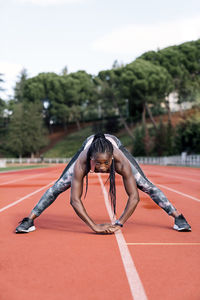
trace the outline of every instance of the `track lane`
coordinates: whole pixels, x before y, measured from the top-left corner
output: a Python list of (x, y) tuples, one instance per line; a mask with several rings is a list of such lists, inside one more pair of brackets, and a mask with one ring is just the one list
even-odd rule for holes
[(62, 172), (65, 166), (64, 165), (60, 165), (55, 168), (55, 167), (36, 169), (25, 170), (19, 172), (15, 172), (11, 174), (8, 172), (7, 177), (1, 180), (0, 189), (1, 196), (0, 205), (0, 210), (4, 209), (7, 205), (12, 205), (12, 203), (17, 201), (22, 198), (28, 194), (30, 194), (36, 190), (38, 190), (45, 186), (47, 186), (52, 180), (56, 180), (59, 172)]
[[(39, 198), (40, 194), (34, 195), (30, 198), (11, 208), (1, 215), (2, 225), (1, 223), (2, 234), (0, 239), (2, 254), (2, 270), (4, 275), (1, 287), (2, 295), (2, 300), (18, 300), (42, 298), (51, 300), (74, 299), (100, 299), (109, 299), (113, 297), (116, 299), (132, 299), (126, 276), (114, 236), (112, 235), (96, 235), (77, 217), (69, 204), (69, 198), (70, 194), (68, 190), (58, 198), (53, 205), (48, 208), (36, 222), (37, 231), (33, 232), (29, 234), (19, 235), (14, 234), (13, 231), (16, 226), (16, 221), (27, 215)], [(85, 204), (89, 214), (99, 223), (108, 222), (109, 220), (104, 203), (102, 200), (102, 195), (98, 179), (90, 176), (89, 181), (90, 183), (87, 198)]]
[(181, 166), (183, 167), (177, 166), (170, 166), (152, 165), (141, 165), (143, 170), (145, 170), (145, 172), (147, 172), (149, 171), (153, 173), (156, 172), (168, 174), (169, 172), (169, 174), (177, 176), (182, 175), (184, 178), (186, 174), (190, 174), (194, 179), (197, 178), (199, 178), (200, 180), (200, 169), (198, 168), (187, 167)]
[[(3, 297), (2, 300), (23, 300), (27, 297), (31, 300), (43, 297), (51, 300), (74, 299), (92, 299), (132, 299), (129, 287), (114, 236), (100, 236), (93, 234), (90, 230), (74, 213), (69, 204), (69, 190), (60, 196), (52, 206), (48, 208), (36, 222), (37, 231), (26, 235), (19, 235), (13, 234), (13, 229), (17, 226), (16, 222), (25, 216), (33, 207), (43, 193), (42, 192), (7, 210), (1, 216), (1, 227), (2, 233), (0, 238), (2, 258), (3, 283), (1, 287)], [(174, 221), (158, 208), (149, 197), (140, 192), (141, 201), (133, 216), (128, 221), (122, 230), (127, 243), (145, 243), (145, 245), (128, 245), (131, 254), (147, 294), (148, 299), (152, 300), (163, 299), (199, 300), (200, 291), (198, 279), (200, 278), (199, 269), (200, 256), (199, 247), (191, 243), (199, 242), (199, 203), (189, 199), (185, 200), (183, 196), (176, 195), (170, 191), (164, 191), (169, 198), (184, 214), (192, 225), (193, 231), (189, 233), (179, 233), (171, 229)], [(98, 180), (90, 176), (89, 181), (89, 189), (87, 198), (84, 202), (89, 213), (97, 222), (102, 223), (109, 220), (102, 200), (102, 196)], [(119, 214), (123, 210), (127, 200), (121, 180), (117, 175), (117, 205)], [(147, 243), (187, 243), (192, 245), (147, 245)], [(12, 189), (7, 190), (8, 198), (13, 198), (13, 192), (23, 187), (17, 185)], [(27, 192), (30, 187), (24, 186), (23, 193)], [(190, 182), (187, 192), (190, 193)], [(55, 181), (60, 174), (55, 177)]]
[[(121, 230), (118, 230), (115, 234), (116, 239), (117, 241), (121, 256), (124, 266), (126, 274), (129, 284), (131, 292), (133, 299), (138, 300), (147, 300), (147, 297), (144, 288), (137, 271), (129, 251), (126, 245), (126, 243), (123, 235)], [(98, 173), (98, 177), (101, 185), (102, 191), (104, 197), (105, 203), (111, 222), (113, 222), (113, 214), (109, 200), (108, 192), (107, 192), (102, 180), (102, 176)]]
[(55, 166), (48, 167), (44, 168), (39, 168), (19, 170), (9, 171), (3, 173), (0, 173), (0, 186), (9, 184), (10, 183), (19, 181), (34, 177), (46, 176), (45, 175), (45, 173), (54, 172), (57, 170), (64, 169), (65, 165), (58, 165), (55, 170)]
[[(152, 172), (147, 170), (146, 172), (145, 172), (148, 178), (154, 183), (161, 187), (161, 189), (164, 187), (173, 189), (180, 193), (184, 193), (186, 197), (187, 194), (189, 198), (193, 197), (199, 200), (200, 198), (200, 187), (198, 183), (200, 182), (200, 177), (199, 180), (195, 177), (194, 181), (192, 176), (194, 176), (189, 173), (183, 178), (183, 174), (182, 176), (173, 176), (175, 175), (165, 171), (163, 172), (156, 172), (152, 171)], [(189, 193), (188, 192), (188, 186), (190, 186)], [(145, 170), (145, 165), (143, 169)], [(188, 168), (187, 169), (187, 173), (188, 171), (189, 172)]]
[[(127, 224), (126, 231), (124, 231), (124, 235), (138, 271), (148, 297), (148, 299), (179, 300), (199, 300), (200, 294), (200, 288), (199, 284), (200, 272), (199, 268), (200, 262), (200, 249), (199, 245), (200, 241), (199, 218), (199, 203), (193, 200), (177, 194), (172, 191), (165, 190), (161, 188), (166, 195), (179, 211), (183, 213), (192, 227), (192, 233), (177, 232), (172, 229), (173, 223), (173, 219), (167, 216), (163, 211), (158, 208), (148, 196), (140, 192), (141, 201), (138, 208)], [(163, 172), (162, 177), (163, 183), (166, 179), (165, 185), (178, 189), (184, 188), (187, 194), (191, 195), (191, 182), (183, 182), (177, 186), (176, 182), (169, 183), (169, 174)], [(157, 184), (161, 179), (151, 176), (150, 167), (147, 167), (147, 173), (144, 165), (143, 168), (144, 171), (148, 176), (150, 180)], [(192, 194), (198, 197), (198, 186)], [(190, 169), (187, 168), (188, 175), (190, 176)], [(153, 172), (155, 167), (151, 166)]]

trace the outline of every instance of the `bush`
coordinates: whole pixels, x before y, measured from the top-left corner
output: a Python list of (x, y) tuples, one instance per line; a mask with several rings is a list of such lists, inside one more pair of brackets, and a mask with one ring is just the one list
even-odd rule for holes
[(200, 116), (196, 115), (193, 115), (195, 116), (185, 119), (187, 120), (182, 121), (177, 125), (176, 130), (175, 136), (176, 140), (176, 148), (177, 152), (181, 153), (182, 152), (186, 152), (190, 154), (195, 153), (200, 153)]
[(118, 132), (119, 132), (120, 128), (121, 128), (119, 118), (117, 117), (110, 117), (108, 118), (107, 118), (98, 122), (93, 123), (93, 132), (96, 133), (101, 132), (110, 134), (114, 134)]
[(109, 118), (108, 118), (105, 123), (105, 132), (108, 133), (112, 134), (118, 132), (120, 129), (120, 125), (119, 118), (113, 117)]
[(133, 152), (132, 152), (134, 156), (144, 156), (146, 155), (144, 139), (145, 133), (144, 127), (138, 128), (140, 127), (137, 127), (134, 132), (134, 139)]

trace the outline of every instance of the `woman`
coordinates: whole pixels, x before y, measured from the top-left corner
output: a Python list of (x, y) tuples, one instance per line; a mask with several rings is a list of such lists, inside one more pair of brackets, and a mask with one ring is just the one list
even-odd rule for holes
[[(24, 218), (16, 229), (16, 233), (27, 233), (35, 230), (34, 219), (40, 215), (46, 208), (54, 202), (59, 194), (71, 187), (71, 204), (77, 214), (94, 232), (108, 234), (113, 233), (123, 226), (123, 225), (133, 213), (139, 201), (138, 188), (149, 195), (153, 201), (175, 219), (174, 229), (180, 231), (191, 231), (191, 228), (182, 214), (180, 214), (161, 191), (148, 180), (133, 157), (124, 147), (118, 138), (112, 135), (106, 134), (97, 134), (86, 139), (81, 148), (75, 155), (69, 163), (60, 177), (53, 186), (48, 189), (34, 208), (28, 217)], [(83, 189), (83, 185), (84, 177), (86, 177), (86, 193), (88, 184), (88, 172), (103, 173), (110, 173), (110, 190), (109, 192), (113, 209), (115, 214), (116, 203), (115, 180), (115, 171), (122, 176), (124, 185), (128, 198), (124, 211), (118, 220), (113, 224), (96, 224), (88, 215), (81, 200)]]

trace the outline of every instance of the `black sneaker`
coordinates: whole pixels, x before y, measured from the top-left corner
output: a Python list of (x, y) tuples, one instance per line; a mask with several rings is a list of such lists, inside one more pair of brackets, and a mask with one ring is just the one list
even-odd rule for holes
[(26, 233), (34, 231), (37, 228), (35, 228), (33, 220), (28, 218), (27, 216), (26, 218), (25, 218), (21, 221), (19, 227), (18, 225), (15, 232), (18, 233)]
[(177, 217), (175, 217), (175, 223), (173, 227), (175, 230), (180, 231), (186, 232), (191, 231), (191, 227), (187, 222), (183, 215), (182, 214)]

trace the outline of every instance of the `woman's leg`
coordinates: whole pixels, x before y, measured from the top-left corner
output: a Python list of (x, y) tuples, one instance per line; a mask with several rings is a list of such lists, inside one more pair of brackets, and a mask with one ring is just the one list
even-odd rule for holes
[(179, 213), (166, 197), (163, 192), (147, 179), (140, 167), (132, 155), (121, 145), (119, 148), (124, 154), (130, 162), (131, 164), (132, 169), (138, 188), (149, 195), (153, 201), (163, 209), (169, 215), (173, 216), (175, 220), (175, 222), (173, 228), (178, 231), (185, 231), (189, 232), (191, 231), (191, 227), (188, 223), (183, 215)]
[(73, 172), (73, 168), (75, 163), (75, 161), (68, 169), (66, 168), (62, 175), (55, 183), (55, 184), (46, 191), (39, 201), (31, 212), (29, 216), (23, 219), (17, 227), (16, 229), (16, 233), (27, 233), (35, 230), (34, 222), (33, 220), (38, 217), (41, 213), (55, 201), (59, 194), (63, 192), (68, 189), (71, 185), (71, 181)]
[(138, 188), (149, 195), (153, 201), (163, 209), (165, 210), (167, 214), (177, 217), (179, 214), (176, 209), (170, 202), (166, 197), (162, 191), (158, 188), (151, 182), (148, 179), (145, 175), (136, 161), (133, 156), (129, 153), (127, 149), (122, 146), (121, 145), (120, 149), (128, 159), (130, 161), (132, 169)]
[(71, 181), (73, 173), (74, 165), (80, 153), (82, 152), (84, 147), (82, 146), (81, 148), (74, 156), (68, 164), (60, 177), (55, 183), (55, 184), (46, 191), (31, 212), (29, 216), (30, 219), (34, 219), (37, 217), (47, 208), (55, 201), (59, 194), (60, 194), (68, 189), (71, 185)]
[(71, 182), (75, 163), (79, 155), (83, 150), (86, 142), (88, 141), (86, 140), (83, 144), (81, 148), (74, 156), (68, 164), (60, 177), (55, 183), (52, 187), (51, 187), (45, 192), (28, 217), (24, 218), (17, 227), (15, 232), (18, 233), (27, 233), (35, 230), (34, 222), (33, 220), (37, 217), (48, 207), (55, 201), (59, 194), (63, 192), (68, 189), (71, 185)]
[(63, 176), (56, 181), (54, 185), (47, 190), (43, 195), (39, 201), (33, 209), (30, 215), (29, 214), (29, 218), (34, 219), (37, 217), (47, 208), (55, 201), (59, 194), (67, 190), (71, 185), (71, 179), (72, 175), (70, 172), (66, 172)]
[[(134, 169), (134, 175), (138, 188), (149, 195), (154, 202), (165, 211), (168, 215), (173, 215), (171, 216), (177, 217), (179, 214), (176, 209), (166, 197), (162, 191), (146, 178), (146, 175), (144, 178), (137, 170), (135, 171)], [(135, 168), (133, 165), (132, 169)]]

